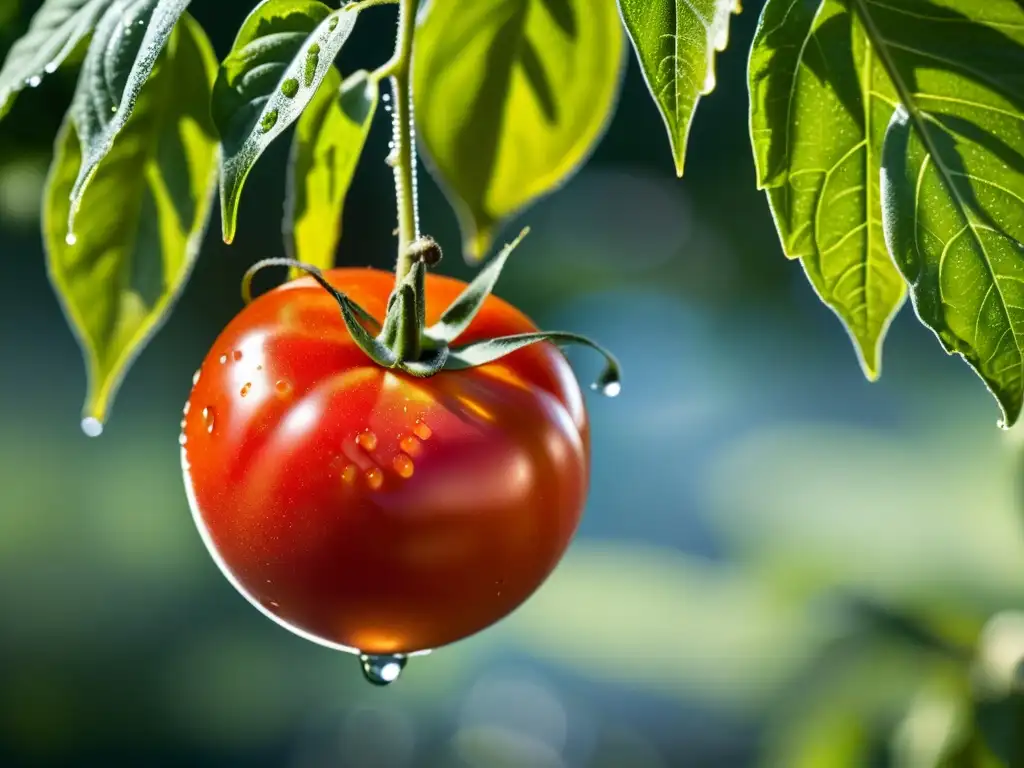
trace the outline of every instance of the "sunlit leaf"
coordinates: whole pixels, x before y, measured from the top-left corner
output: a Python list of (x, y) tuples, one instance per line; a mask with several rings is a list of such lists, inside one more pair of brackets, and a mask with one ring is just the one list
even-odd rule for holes
[(578, 0), (431, 0), (420, 17), (414, 54), (414, 94), (419, 135), (431, 166), (459, 214), (467, 257), (480, 258), (488, 251), (500, 222), (564, 182), (589, 155), (602, 134), (615, 105), (621, 78), (624, 37), (614, 3)]
[(730, 16), (741, 9), (738, 0), (619, 0), (622, 17), (635, 49), (648, 86), (660, 110), (668, 132), (677, 174), (682, 177), (689, 130), (699, 99), (715, 88), (715, 53), (725, 50), (728, 42)]
[(19, 91), (25, 88), (38, 86), (45, 75), (54, 72), (82, 39), (88, 36), (105, 10), (113, 4), (114, 0), (46, 0), (34, 16), (27, 33), (13, 45), (0, 72), (0, 118), (7, 115)]
[(213, 119), (220, 136), (222, 148), (221, 198), (223, 235), (225, 242), (232, 242), (235, 232), (239, 199), (246, 177), (265, 148), (297, 119), (313, 97), (355, 25), (357, 12), (331, 9), (317, 0), (264, 0), (245, 20), (228, 55), (220, 66), (211, 106)]
[(106, 418), (111, 401), (132, 360), (166, 318), (193, 266), (210, 209), (216, 164), (216, 138), (207, 107), (216, 71), (216, 57), (200, 26), (187, 15), (178, 24), (149, 81), (140, 92), (133, 113), (108, 154), (104, 157), (83, 197), (75, 237), (65, 237), (70, 195), (81, 161), (80, 145), (71, 120), (66, 120), (57, 139), (55, 157), (46, 192), (43, 227), (50, 276), (69, 321), (81, 345), (87, 368), (88, 391), (84, 407), (83, 428), (96, 435)]
[(285, 243), (289, 257), (325, 269), (333, 266), (337, 245), (340, 238), (344, 203), (377, 106), (378, 88), (365, 72), (358, 72), (342, 83), (336, 70), (332, 69), (298, 121), (292, 148), (285, 223)]
[(74, 219), (89, 181), (102, 159), (110, 151), (115, 139), (130, 117), (139, 96), (170, 36), (171, 31), (191, 0), (114, 0), (97, 25), (84, 62), (70, 110), (70, 116), (81, 144), (82, 163), (73, 190), (67, 231), (74, 232)]
[(766, 189), (783, 248), (789, 258), (799, 258), (819, 297), (841, 318), (853, 341), (866, 376), (873, 380), (880, 374), (882, 341), (892, 318), (904, 301), (905, 285), (886, 250), (882, 227), (879, 183), (881, 143), (896, 102), (893, 88), (858, 19), (848, 11), (844, 0), (825, 0), (816, 7), (801, 0), (769, 0), (763, 11), (749, 61), (751, 129), (760, 188)]
[(947, 0), (943, 7), (923, 0), (893, 4), (853, 0), (876, 51), (889, 63), (900, 101), (906, 106), (894, 115), (884, 141), (882, 189), (887, 246), (908, 283), (917, 317), (935, 332), (947, 352), (960, 354), (983, 379), (1000, 404), (1004, 426), (1012, 425), (1019, 417), (1024, 396), (1024, 84), (1024, 5), (1016, 0)]

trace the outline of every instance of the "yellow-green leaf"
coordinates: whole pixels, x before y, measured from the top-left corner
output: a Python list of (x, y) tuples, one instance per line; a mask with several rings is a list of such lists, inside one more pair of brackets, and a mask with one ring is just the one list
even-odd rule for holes
[(81, 345), (86, 363), (88, 390), (83, 411), (83, 428), (90, 434), (100, 433), (112, 400), (130, 364), (169, 313), (194, 264), (210, 209), (216, 169), (216, 141), (208, 106), (217, 67), (215, 55), (200, 26), (187, 15), (179, 21), (153, 73), (140, 92), (133, 113), (99, 166), (83, 197), (75, 236), (65, 236), (71, 193), (81, 162), (80, 145), (71, 120), (65, 120), (56, 143), (56, 154), (45, 194), (43, 228), (49, 273), (65, 313)]
[(799, 260), (821, 300), (835, 312), (850, 334), (866, 377), (873, 381), (881, 373), (881, 346), (889, 323), (904, 301), (905, 285), (886, 250), (882, 229), (879, 183), (881, 144), (896, 102), (893, 87), (857, 18), (849, 12), (843, 0), (824, 0), (815, 7), (801, 0), (770, 0), (764, 7), (749, 59), (751, 129), (759, 187), (766, 190), (785, 254)]
[(741, 9), (739, 0), (619, 0), (622, 17), (634, 47), (649, 89), (662, 114), (667, 129), (678, 176), (683, 176), (685, 154), (690, 126), (699, 99), (715, 88), (715, 54), (727, 47), (730, 17)]
[(377, 105), (378, 87), (365, 71), (357, 72), (341, 83), (340, 75), (333, 68), (325, 78), (322, 86), (298, 120), (292, 148), (284, 230), (286, 250), (291, 258), (325, 269), (333, 266), (341, 230), (344, 202), (366, 140)]
[(418, 133), (432, 168), (459, 214), (467, 257), (479, 259), (487, 252), (502, 221), (566, 181), (589, 155), (602, 134), (615, 105), (621, 79), (625, 35), (614, 3), (602, 0), (431, 0), (420, 16), (414, 53), (414, 94)]

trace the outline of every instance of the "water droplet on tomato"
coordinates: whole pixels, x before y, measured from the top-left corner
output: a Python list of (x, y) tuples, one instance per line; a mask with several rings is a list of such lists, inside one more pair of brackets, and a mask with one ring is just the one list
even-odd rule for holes
[(365, 450), (369, 452), (375, 450), (378, 444), (378, 439), (375, 433), (369, 430), (365, 431), (356, 436), (356, 443)]
[(276, 381), (275, 388), (275, 392), (282, 397), (288, 397), (292, 392), (293, 388), (291, 382), (284, 379)]
[(186, 418), (183, 417), (180, 422), (180, 427), (183, 431), (184, 430), (186, 426)]
[(219, 363), (222, 364), (226, 364), (228, 358), (226, 354), (224, 354), (219, 357)]
[(240, 391), (240, 397), (246, 397), (250, 390), (252, 385), (251, 382), (246, 382), (242, 387)]
[(262, 605), (270, 611), (275, 614), (280, 611), (280, 605), (278, 602), (270, 600), (261, 600)]
[(342, 471), (341, 477), (344, 483), (350, 485), (354, 483), (357, 477), (358, 470), (354, 465), (348, 464)]
[(399, 445), (400, 449), (405, 453), (415, 457), (420, 454), (421, 444), (417, 437), (411, 435), (407, 435), (400, 438)]
[(366, 472), (366, 480), (369, 487), (373, 490), (378, 490), (383, 486), (384, 476), (382, 470), (376, 467), (374, 467)]
[(97, 419), (93, 417), (87, 417), (82, 420), (80, 425), (84, 434), (89, 437), (97, 437), (101, 435), (103, 431), (103, 424)]
[(242, 350), (235, 350), (232, 354), (233, 360), (237, 362), (241, 360), (243, 356)]
[(393, 459), (393, 466), (396, 472), (403, 478), (408, 479), (414, 474), (414, 464), (410, 458), (404, 454), (400, 454)]
[(74, 246), (77, 242), (77, 238), (75, 234), (71, 232), (68, 232), (65, 238), (66, 245), (70, 246)]
[(432, 431), (429, 426), (425, 424), (421, 419), (417, 419), (413, 429), (414, 435), (422, 440), (428, 440), (432, 435)]
[(214, 409), (209, 406), (203, 408), (202, 415), (203, 422), (206, 426), (207, 432), (212, 434), (215, 422), (215, 416)]
[(401, 654), (385, 655), (375, 655), (361, 654), (359, 658), (362, 671), (365, 679), (372, 684), (379, 686), (389, 685), (398, 679), (407, 663), (407, 657)]
[(190, 401), (186, 401), (183, 408), (183, 416), (187, 416), (190, 410)]
[(179, 445), (184, 446), (187, 444), (187, 436), (186, 436), (183, 431), (179, 436), (178, 443), (179, 441)]
[(200, 379), (201, 371), (200, 369), (197, 369), (194, 374), (192, 380), (193, 386), (197, 385)]

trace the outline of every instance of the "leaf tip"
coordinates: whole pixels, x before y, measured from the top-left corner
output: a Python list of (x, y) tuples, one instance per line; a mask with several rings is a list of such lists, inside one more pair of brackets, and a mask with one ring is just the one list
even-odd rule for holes
[(470, 264), (478, 264), (484, 257), (490, 249), (493, 243), (493, 234), (491, 228), (478, 228), (463, 238), (463, 249), (465, 261)]

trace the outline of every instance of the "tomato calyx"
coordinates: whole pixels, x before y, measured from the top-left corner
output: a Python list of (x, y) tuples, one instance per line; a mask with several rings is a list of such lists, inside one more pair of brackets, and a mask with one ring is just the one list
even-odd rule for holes
[(606, 366), (591, 387), (607, 396), (616, 396), (621, 389), (621, 375), (618, 361), (610, 351), (584, 336), (575, 333), (559, 331), (540, 331), (486, 339), (460, 346), (452, 346), (457, 338), (467, 329), (493, 289), (508, 258), (528, 232), (527, 227), (477, 274), (477, 275), (445, 310), (435, 324), (426, 327), (425, 287), (426, 269), (440, 262), (440, 249), (432, 238), (420, 238), (410, 245), (409, 253), (413, 261), (412, 267), (397, 283), (388, 300), (386, 315), (382, 323), (329, 282), (317, 267), (290, 259), (272, 258), (258, 261), (247, 270), (242, 281), (242, 297), (247, 304), (252, 300), (251, 283), (256, 273), (269, 266), (286, 266), (306, 273), (334, 298), (339, 306), (344, 323), (353, 340), (368, 357), (381, 367), (400, 370), (416, 377), (429, 377), (443, 370), (462, 370), (487, 364), (534, 343), (577, 344), (589, 347), (604, 356)]

